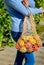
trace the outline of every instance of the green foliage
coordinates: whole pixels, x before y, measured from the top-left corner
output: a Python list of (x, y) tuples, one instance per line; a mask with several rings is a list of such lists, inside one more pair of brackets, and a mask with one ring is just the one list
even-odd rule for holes
[(35, 3), (37, 4), (35, 4), (37, 8), (42, 7), (44, 8), (44, 0), (35, 0)]
[[(11, 26), (12, 22), (8, 13), (5, 7), (4, 6), (3, 0), (0, 0), (0, 47), (3, 46), (7, 45), (12, 46), (16, 45), (15, 44), (15, 40), (14, 42), (13, 39), (12, 40), (10, 29), (11, 31)], [(38, 7), (43, 7), (44, 9), (44, 0), (35, 0), (36, 4), (36, 7), (40, 8)], [(40, 20), (44, 20), (44, 18), (42, 17), (38, 14), (34, 16), (36, 23), (37, 24), (38, 24)], [(37, 30), (39, 27), (38, 25), (38, 27)], [(40, 33), (40, 32), (39, 31), (39, 33)]]
[[(37, 25), (37, 31), (39, 35), (41, 32), (44, 32), (43, 26), (39, 25), (40, 20), (42, 22), (44, 22), (44, 16), (40, 16), (40, 14), (37, 14), (33, 17), (35, 18), (35, 22)], [(44, 0), (35, 0), (35, 4), (37, 8), (38, 8), (42, 7), (44, 10)]]
[(15, 42), (12, 40), (11, 35), (11, 31), (10, 33), (11, 28), (11, 24), (12, 24), (10, 17), (5, 7), (4, 6), (3, 0), (0, 0), (0, 48), (2, 46), (6, 46), (7, 45), (11, 46), (15, 45)]

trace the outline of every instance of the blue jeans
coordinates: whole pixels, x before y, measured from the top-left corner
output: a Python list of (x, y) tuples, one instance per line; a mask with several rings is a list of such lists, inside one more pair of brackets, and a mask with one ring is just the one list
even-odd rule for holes
[[(17, 51), (16, 60), (15, 59), (14, 65), (22, 65), (22, 62), (25, 57), (25, 64), (23, 65), (34, 65), (35, 63), (34, 52), (27, 53), (29, 52), (25, 53), (21, 53), (20, 51)], [(14, 40), (17, 42), (17, 41), (19, 38), (21, 34), (21, 32), (15, 32), (11, 31), (11, 34)]]

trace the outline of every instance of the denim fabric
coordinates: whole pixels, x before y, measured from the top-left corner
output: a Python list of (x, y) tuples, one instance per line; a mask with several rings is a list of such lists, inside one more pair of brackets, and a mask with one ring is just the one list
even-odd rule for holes
[[(23, 65), (34, 65), (35, 63), (34, 52), (28, 53), (22, 53), (19, 51), (17, 51), (16, 58), (14, 64), (15, 65), (22, 65), (22, 62), (25, 57), (25, 64)], [(17, 42), (17, 41), (19, 38), (21, 34), (21, 32), (15, 32), (11, 31), (11, 34), (14, 40)]]
[[(28, 13), (27, 9), (26, 8), (22, 3), (23, 0), (4, 0), (5, 6), (9, 13), (12, 21), (12, 29), (11, 30), (15, 32), (22, 32), (22, 26), (24, 19), (25, 16), (29, 16), (30, 12)], [(42, 13), (42, 9), (34, 8), (35, 7), (35, 3), (34, 0), (29, 0), (29, 8), (34, 16), (34, 14)], [(30, 25), (29, 24), (29, 26), (30, 26)]]
[(22, 65), (23, 60), (25, 57), (25, 61), (24, 65), (34, 65), (35, 63), (35, 61), (34, 52), (26, 53), (22, 53), (19, 51), (17, 51), (16, 58), (14, 64), (15, 65)]
[(15, 40), (17, 42), (19, 38), (20, 37), (22, 32), (17, 32), (11, 31), (11, 33), (13, 40)]

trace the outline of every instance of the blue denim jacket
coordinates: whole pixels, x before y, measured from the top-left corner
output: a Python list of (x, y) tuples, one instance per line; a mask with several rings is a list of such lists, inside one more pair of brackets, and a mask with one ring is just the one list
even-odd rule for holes
[[(10, 15), (12, 22), (12, 26), (11, 30), (15, 32), (22, 32), (22, 26), (24, 19), (24, 17), (29, 15), (30, 13), (29, 14), (26, 8), (22, 3), (23, 0), (4, 0), (5, 5)], [(42, 13), (42, 9), (35, 8), (35, 4), (34, 0), (29, 0), (29, 8), (34, 16), (34, 14)]]

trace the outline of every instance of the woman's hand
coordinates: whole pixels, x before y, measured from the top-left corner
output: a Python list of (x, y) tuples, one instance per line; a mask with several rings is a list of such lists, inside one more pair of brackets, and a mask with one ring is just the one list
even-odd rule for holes
[(23, 0), (23, 5), (28, 6), (29, 6), (29, 4), (28, 0)]

